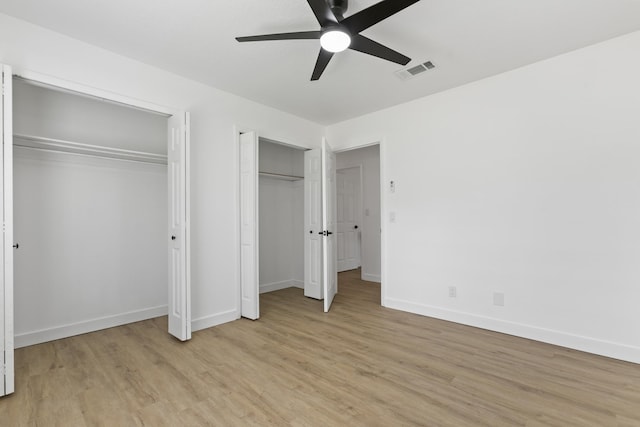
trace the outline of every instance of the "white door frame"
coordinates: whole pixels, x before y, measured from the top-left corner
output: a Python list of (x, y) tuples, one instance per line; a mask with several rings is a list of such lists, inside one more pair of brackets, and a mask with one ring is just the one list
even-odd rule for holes
[[(39, 84), (45, 87), (53, 87), (80, 96), (103, 99), (102, 100), (145, 111), (166, 116), (184, 116), (188, 122), (188, 113), (180, 109), (164, 106), (101, 89), (70, 81), (34, 71), (15, 68), (13, 73), (35, 85)], [(185, 170), (185, 198), (186, 202), (185, 211), (186, 220), (185, 227), (185, 268), (184, 274), (186, 296), (185, 301), (188, 307), (187, 312), (188, 317), (186, 339), (191, 339), (191, 327), (192, 321), (190, 308), (191, 304), (190, 297), (191, 280), (190, 219), (190, 151), (188, 143), (186, 147)], [(190, 134), (186, 134), (184, 140), (188, 142)]]
[[(389, 180), (387, 176), (386, 167), (386, 142), (384, 137), (370, 139), (370, 141), (356, 146), (345, 148), (336, 149), (335, 152), (337, 154), (377, 145), (379, 146), (380, 174), (380, 224), (381, 242), (380, 240), (381, 249), (380, 253), (381, 259), (381, 306), (386, 307), (387, 291), (387, 248), (387, 228), (386, 221), (388, 217), (387, 208), (387, 199), (389, 192), (386, 184)], [(361, 164), (347, 164), (346, 168), (359, 166)], [(364, 181), (362, 176), (361, 183), (363, 185)]]

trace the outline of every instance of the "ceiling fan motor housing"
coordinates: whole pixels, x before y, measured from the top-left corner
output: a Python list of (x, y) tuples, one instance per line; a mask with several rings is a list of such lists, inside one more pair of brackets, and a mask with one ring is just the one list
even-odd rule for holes
[(344, 15), (348, 8), (348, 0), (326, 0), (331, 10), (339, 21), (344, 19)]

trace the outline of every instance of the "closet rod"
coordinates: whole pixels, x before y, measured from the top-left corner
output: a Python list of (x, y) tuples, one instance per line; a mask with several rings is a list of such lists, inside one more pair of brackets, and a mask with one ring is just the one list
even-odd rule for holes
[(115, 159), (158, 164), (167, 164), (167, 155), (166, 155), (108, 147), (88, 144), (30, 135), (14, 134), (14, 145), (21, 147), (85, 155)]
[(262, 176), (269, 177), (279, 179), (295, 181), (296, 180), (301, 180), (305, 178), (302, 176), (291, 175), (274, 173), (266, 172), (261, 172), (260, 170), (259, 175)]

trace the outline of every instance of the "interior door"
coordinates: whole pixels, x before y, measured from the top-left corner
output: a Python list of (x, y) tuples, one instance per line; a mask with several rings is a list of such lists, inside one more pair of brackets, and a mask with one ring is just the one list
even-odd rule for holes
[(241, 316), (254, 320), (259, 319), (259, 277), (258, 202), (258, 138), (255, 132), (241, 133), (239, 140), (240, 180), (240, 253), (241, 308)]
[(323, 278), (324, 300), (324, 312), (328, 312), (330, 308), (337, 290), (337, 262), (336, 239), (336, 170), (335, 166), (336, 162), (335, 153), (333, 153), (327, 141), (323, 137), (322, 148), (322, 208), (323, 214), (322, 218), (323, 224)]
[(306, 150), (304, 156), (304, 217), (305, 237), (304, 254), (305, 258), (304, 273), (304, 296), (319, 299), (323, 299), (322, 274), (322, 260), (323, 256), (322, 245), (323, 234), (322, 213), (322, 154), (320, 149)]
[(1, 78), (0, 127), (2, 142), (0, 169), (0, 187), (2, 191), (2, 197), (0, 197), (0, 207), (3, 217), (3, 239), (0, 251), (1, 260), (0, 265), (0, 397), (14, 392), (14, 363), (13, 300), (13, 182), (13, 142), (12, 119), (12, 74), (10, 66), (0, 64), (2, 74)]
[(172, 115), (168, 121), (169, 136), (168, 140), (169, 234), (169, 278), (168, 313), (169, 333), (180, 340), (185, 341), (191, 339), (191, 303), (190, 280), (190, 261), (189, 246), (190, 242), (189, 225), (189, 155), (190, 133), (190, 118), (189, 113)]
[(361, 171), (360, 167), (353, 167), (344, 169), (338, 170), (336, 175), (337, 179), (337, 223), (336, 227), (337, 233), (337, 252), (338, 272), (356, 269), (361, 266), (360, 246), (361, 204)]

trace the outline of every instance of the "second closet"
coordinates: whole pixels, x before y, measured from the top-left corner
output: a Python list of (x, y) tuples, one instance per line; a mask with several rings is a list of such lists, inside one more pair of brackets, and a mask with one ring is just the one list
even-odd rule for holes
[(259, 281), (260, 293), (269, 292), (291, 287), (304, 288), (304, 150), (280, 144), (260, 137), (259, 142), (259, 264)]

